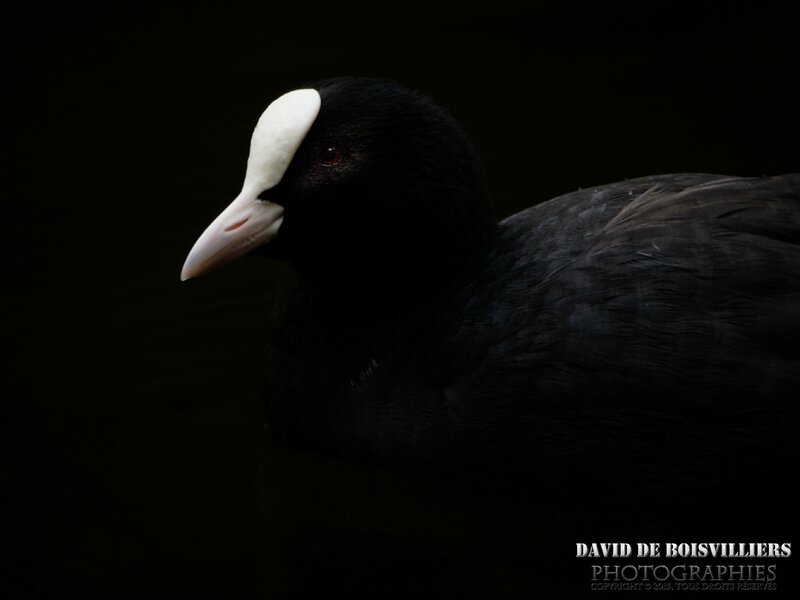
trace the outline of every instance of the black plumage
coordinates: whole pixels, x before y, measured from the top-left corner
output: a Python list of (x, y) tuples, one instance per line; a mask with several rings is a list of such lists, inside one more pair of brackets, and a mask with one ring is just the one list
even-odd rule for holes
[(795, 437), (800, 363), (800, 174), (755, 178), (686, 174), (644, 177), (571, 193), (527, 209), (497, 224), (492, 219), (477, 154), (456, 122), (425, 96), (384, 80), (347, 78), (317, 83), (322, 109), (279, 184), (263, 194), (287, 211), (276, 239), (256, 252), (289, 260), (293, 268), (275, 311), (265, 390), (265, 410), (270, 429), (279, 438), (333, 454), (462, 479), (539, 490), (541, 503), (588, 497), (609, 502), (692, 497), (714, 501), (771, 473), (780, 478), (797, 455)]

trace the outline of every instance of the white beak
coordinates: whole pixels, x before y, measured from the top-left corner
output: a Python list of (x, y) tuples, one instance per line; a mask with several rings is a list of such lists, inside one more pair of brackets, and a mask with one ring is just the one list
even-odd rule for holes
[(181, 281), (186, 280), (227, 264), (246, 254), (256, 247), (269, 242), (277, 233), (282, 221), (283, 209), (280, 205), (258, 199), (242, 193), (215, 219), (197, 240), (186, 259), (181, 272)]
[(245, 181), (241, 193), (208, 227), (198, 239), (191, 250), (184, 264), (181, 275), (183, 281), (227, 264), (275, 238), (283, 220), (283, 206), (257, 198), (279, 183), (319, 112), (321, 100), (318, 91), (311, 89), (301, 89), (285, 94), (273, 102), (262, 114), (252, 136)]

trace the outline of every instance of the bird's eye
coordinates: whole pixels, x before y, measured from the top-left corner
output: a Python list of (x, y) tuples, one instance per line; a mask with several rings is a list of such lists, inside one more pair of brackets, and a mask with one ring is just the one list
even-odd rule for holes
[(322, 166), (329, 167), (336, 165), (342, 160), (342, 152), (334, 146), (328, 145), (321, 148), (319, 158), (319, 162)]

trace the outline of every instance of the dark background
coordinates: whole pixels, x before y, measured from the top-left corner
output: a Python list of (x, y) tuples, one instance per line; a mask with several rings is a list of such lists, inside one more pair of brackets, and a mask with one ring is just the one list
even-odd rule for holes
[[(190, 283), (179, 283), (180, 266), (197, 236), (241, 186), (251, 130), (266, 105), (279, 94), (319, 78), (350, 74), (387, 76), (428, 93), (455, 114), (481, 151), (498, 217), (578, 188), (649, 174), (694, 171), (754, 176), (798, 171), (800, 131), (796, 29), (788, 15), (762, 6), (705, 16), (670, 5), (647, 3), (647, 9), (609, 5), (589, 10), (566, 3), (536, 4), (516, 12), (434, 17), (426, 5), (394, 5), (341, 13), (337, 5), (280, 10), (268, 5), (146, 11), (119, 3), (111, 7), (78, 2), (62, 8), (33, 8), (7, 15), (4, 137), (9, 143), (3, 203), (3, 338), (8, 346), (3, 387), (3, 522), (12, 557), (4, 584), (19, 596), (35, 593), (220, 594), (273, 597), (300, 589), (351, 591), (388, 573), (400, 582), (436, 572), (443, 590), (458, 590), (475, 566), (503, 557), (479, 576), (498, 595), (529, 597), (543, 584), (565, 591), (585, 589), (590, 577), (582, 564), (570, 582), (540, 566), (528, 580), (514, 558), (526, 552), (487, 533), (526, 528), (500, 511), (489, 513), (416, 479), (263, 444), (260, 390), (274, 266), (252, 258)], [(557, 533), (533, 553), (574, 566), (574, 538), (560, 539)]]

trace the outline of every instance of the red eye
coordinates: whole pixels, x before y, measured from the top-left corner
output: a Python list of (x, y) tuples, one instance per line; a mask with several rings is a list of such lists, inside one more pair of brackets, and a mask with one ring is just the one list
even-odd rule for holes
[(324, 146), (320, 152), (319, 161), (322, 166), (329, 167), (333, 166), (340, 162), (342, 157), (341, 151), (337, 148), (333, 146)]

